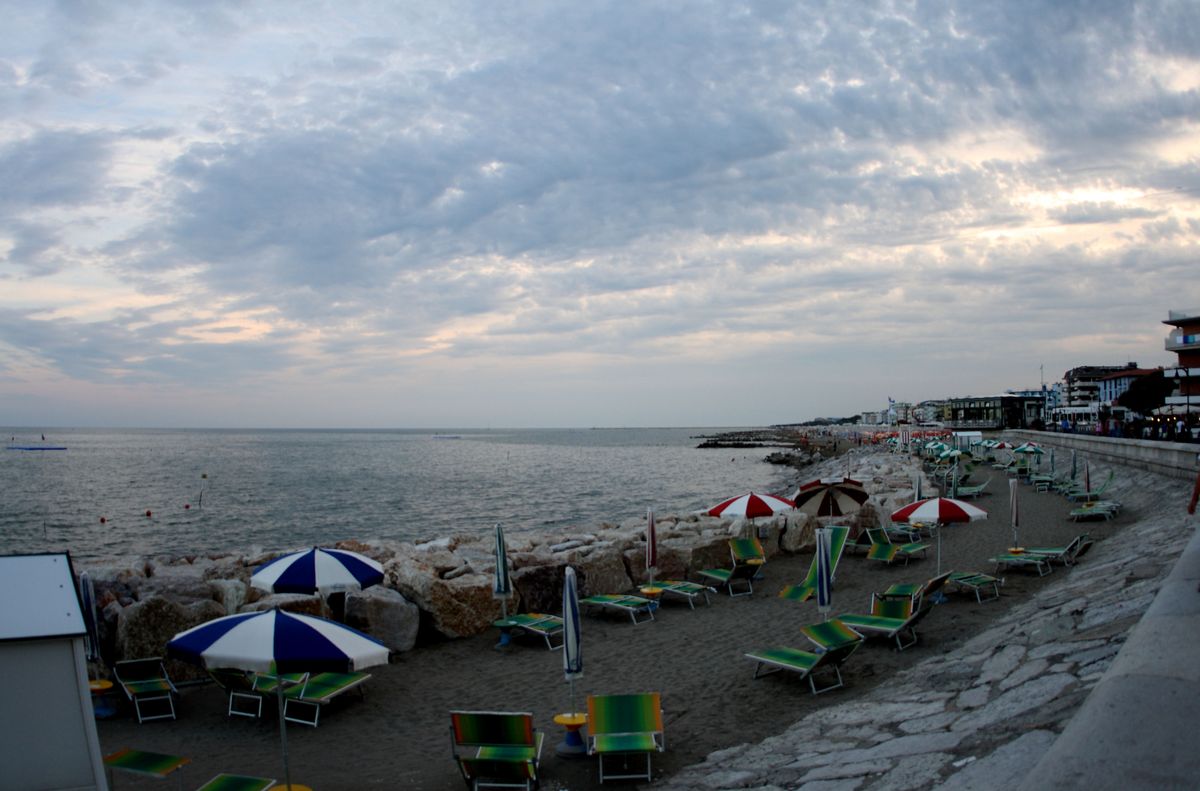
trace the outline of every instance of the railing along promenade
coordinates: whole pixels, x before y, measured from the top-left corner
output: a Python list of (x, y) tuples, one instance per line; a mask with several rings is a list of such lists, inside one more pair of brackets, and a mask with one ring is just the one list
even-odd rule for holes
[[(1044, 445), (1066, 450), (1075, 450), (1081, 457), (1086, 456), (1092, 463), (1105, 462), (1153, 472), (1157, 474), (1194, 481), (1200, 468), (1197, 455), (1200, 451), (1200, 444), (1109, 437), (1061, 432), (1048, 432), (1028, 430), (1009, 430), (1004, 433), (1022, 440), (1029, 440)], [(1056, 461), (1061, 464), (1064, 460), (1060, 458)]]

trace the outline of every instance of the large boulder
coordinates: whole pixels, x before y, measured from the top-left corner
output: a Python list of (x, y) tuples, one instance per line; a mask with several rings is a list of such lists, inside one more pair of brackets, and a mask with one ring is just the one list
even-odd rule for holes
[(598, 551), (592, 551), (585, 557), (577, 557), (570, 562), (578, 574), (578, 590), (581, 598), (599, 594), (625, 593), (633, 587), (633, 583), (627, 571), (620, 551), (613, 547)]
[(812, 551), (815, 546), (814, 530), (817, 526), (817, 520), (806, 513), (798, 512), (791, 515), (788, 521), (786, 529), (780, 537), (780, 547), (785, 552), (793, 554)]
[[(223, 606), (212, 600), (195, 602), (185, 605), (172, 601), (160, 596), (152, 596), (122, 609), (117, 617), (116, 659), (136, 659), (154, 657), (165, 657), (167, 644), (177, 633), (225, 614)], [(172, 662), (168, 670), (173, 678), (190, 678), (201, 677), (204, 673), (188, 665)]]
[(328, 617), (329, 613), (322, 597), (318, 595), (296, 594), (288, 594), (267, 594), (256, 600), (245, 604), (239, 608), (239, 612), (259, 612), (277, 608), (287, 612), (320, 617)]
[(213, 598), (225, 608), (226, 614), (236, 614), (242, 606), (247, 603), (248, 585), (243, 579), (210, 579), (209, 584), (213, 593)]
[(183, 562), (169, 565), (153, 563), (147, 563), (148, 574), (140, 586), (139, 597), (144, 598), (157, 595), (180, 602), (190, 602), (214, 599), (214, 592), (205, 573), (214, 563), (206, 559), (197, 558), (195, 563)]
[(418, 608), (397, 591), (376, 585), (361, 591), (348, 592), (345, 597), (344, 621), (347, 625), (369, 634), (382, 642), (393, 652), (409, 651), (414, 647), (419, 629), (420, 613)]
[(541, 565), (526, 565), (514, 571), (511, 576), (514, 588), (527, 611), (560, 614), (562, 606), (562, 590), (565, 567), (559, 564), (545, 563)]
[[(422, 611), (429, 615), (431, 624), (440, 634), (451, 638), (468, 636), (484, 632), (500, 614), (500, 602), (492, 598), (492, 574), (464, 573), (449, 579), (441, 577), (432, 568), (413, 557), (401, 554), (385, 564), (385, 584), (399, 592)], [(510, 601), (509, 608), (515, 611), (520, 601)], [(443, 571), (452, 572), (454, 567)]]

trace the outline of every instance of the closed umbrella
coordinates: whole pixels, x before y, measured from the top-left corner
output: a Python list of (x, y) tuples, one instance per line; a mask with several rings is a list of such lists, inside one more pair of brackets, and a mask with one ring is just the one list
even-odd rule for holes
[(493, 598), (501, 600), (502, 609), (502, 618), (507, 619), (507, 603), (512, 594), (512, 585), (507, 562), (505, 537), (501, 523), (495, 523), (495, 568), (493, 588)]
[(1076, 452), (1073, 448), (1071, 451), (1071, 471), (1070, 476), (1072, 481), (1075, 481), (1077, 474), (1077, 457)]
[(579, 609), (576, 575), (575, 568), (568, 566), (565, 571), (563, 590), (563, 666), (565, 677), (570, 685), (570, 713), (579, 712), (575, 705), (574, 684), (576, 678), (582, 676), (583, 664), (580, 627), (581, 623)]
[(1011, 515), (1012, 543), (1012, 548), (1018, 548), (1019, 511), (1018, 482), (1014, 479), (1009, 479), (1010, 496), (1009, 501)]
[[(389, 651), (385, 645), (349, 627), (325, 619), (273, 609), (259, 612), (231, 615), (213, 620), (176, 634), (167, 644), (167, 656), (211, 669), (229, 668), (273, 674), (300, 672), (349, 672), (387, 663)], [(282, 683), (276, 683), (285, 783), (291, 789)]]
[(818, 479), (802, 484), (792, 498), (797, 510), (818, 517), (847, 515), (858, 511), (869, 496), (861, 482), (850, 478)]
[(815, 531), (816, 535), (817, 585), (817, 598), (818, 610), (822, 616), (823, 620), (827, 620), (832, 601), (832, 559), (831, 532), (829, 528), (820, 528)]
[(655, 519), (654, 514), (652, 509), (648, 509), (647, 521), (646, 544), (646, 555), (645, 559), (649, 582), (652, 586), (657, 570), (657, 540)]
[(773, 515), (794, 509), (794, 503), (784, 498), (768, 494), (757, 494), (753, 492), (730, 498), (707, 510), (707, 515), (716, 516), (754, 518)]
[(381, 582), (384, 576), (382, 566), (377, 562), (358, 553), (344, 550), (315, 547), (310, 549), (284, 555), (256, 568), (251, 577), (250, 583), (252, 587), (276, 593), (326, 593), (336, 591), (359, 590)]

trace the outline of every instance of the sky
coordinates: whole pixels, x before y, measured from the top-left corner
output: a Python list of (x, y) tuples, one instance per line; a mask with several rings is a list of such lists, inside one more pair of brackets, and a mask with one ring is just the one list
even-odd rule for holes
[(1167, 311), (1200, 309), (1200, 15), (1194, 2), (519, 2), (31, 2), (0, 0), (0, 381), (0, 425), (200, 427), (487, 427), (764, 425), (885, 408), (887, 402), (988, 394), (1052, 383), (1075, 365), (1169, 365)]

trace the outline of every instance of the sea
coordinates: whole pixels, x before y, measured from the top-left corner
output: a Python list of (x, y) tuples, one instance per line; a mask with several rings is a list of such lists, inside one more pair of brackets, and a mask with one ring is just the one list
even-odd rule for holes
[(794, 486), (793, 470), (764, 461), (771, 449), (699, 449), (702, 438), (736, 428), (668, 428), (369, 430), (54, 429), (45, 433), (9, 427), (3, 431), (8, 446), (66, 448), (61, 450), (20, 450), (6, 447), (0, 456), (0, 554), (70, 551), (74, 559), (93, 563), (134, 556), (175, 556), (289, 550), (347, 539), (421, 541), (452, 534), (484, 534), (501, 522), (507, 531), (586, 532), (603, 522), (620, 523), (653, 510), (660, 515), (693, 513), (748, 490), (783, 493)]

